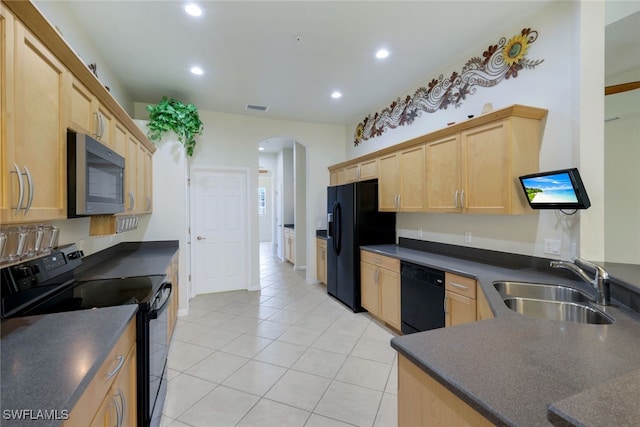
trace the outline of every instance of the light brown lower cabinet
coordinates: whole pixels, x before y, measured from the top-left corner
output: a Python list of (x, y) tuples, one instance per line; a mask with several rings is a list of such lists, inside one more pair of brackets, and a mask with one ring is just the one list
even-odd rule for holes
[(361, 305), (369, 311), (369, 312), (397, 330), (401, 329), (401, 313), (400, 306), (401, 302), (400, 275), (400, 260), (393, 258), (384, 256), (367, 251), (361, 251)]
[(134, 317), (129, 323), (121, 336), (69, 414), (69, 418), (63, 422), (63, 427), (110, 426), (132, 426), (136, 424), (137, 417), (136, 346), (136, 318)]
[(402, 355), (398, 354), (398, 427), (431, 427), (436, 426), (477, 427), (494, 426), (492, 423), (466, 403), (452, 393), (425, 372)]
[(319, 282), (326, 285), (327, 281), (327, 239), (316, 238), (316, 259), (317, 277)]
[(477, 285), (475, 280), (470, 278), (446, 272), (445, 275), (445, 299), (444, 303), (445, 309), (445, 326), (447, 327), (477, 321), (476, 292)]
[(179, 305), (179, 264), (178, 260), (179, 256), (179, 252), (176, 252), (172, 259), (170, 266), (166, 269), (165, 273), (172, 285), (172, 289), (168, 309), (168, 341), (170, 343), (177, 320), (177, 316)]

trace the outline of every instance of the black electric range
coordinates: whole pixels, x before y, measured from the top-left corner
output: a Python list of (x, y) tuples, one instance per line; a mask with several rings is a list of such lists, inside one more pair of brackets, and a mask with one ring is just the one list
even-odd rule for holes
[(165, 398), (167, 381), (166, 362), (169, 344), (168, 337), (168, 316), (167, 309), (171, 292), (171, 283), (166, 282), (166, 275), (157, 275), (77, 281), (74, 277), (74, 270), (82, 265), (82, 252), (78, 251), (75, 245), (70, 245), (54, 250), (50, 255), (6, 267), (0, 270), (2, 296), (0, 307), (0, 314), (3, 319), (36, 315), (132, 304), (138, 304), (136, 320), (137, 368), (137, 409), (139, 426), (159, 426)]

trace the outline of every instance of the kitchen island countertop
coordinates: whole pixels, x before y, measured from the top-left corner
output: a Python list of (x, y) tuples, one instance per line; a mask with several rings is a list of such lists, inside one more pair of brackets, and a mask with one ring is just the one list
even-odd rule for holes
[[(496, 318), (398, 337), (391, 340), (393, 347), (496, 425), (524, 426), (550, 425), (552, 420), (557, 425), (614, 425), (616, 420), (633, 420), (640, 425), (640, 408), (636, 405), (603, 405), (596, 420), (588, 410), (604, 396), (611, 400), (640, 394), (640, 383), (621, 380), (628, 375), (638, 375), (640, 368), (640, 314), (614, 301), (610, 307), (598, 307), (616, 320), (613, 325), (591, 325), (530, 318), (509, 310), (492, 284), (498, 280), (513, 280), (562, 284), (589, 291), (585, 283), (533, 268), (510, 268), (390, 245), (374, 245), (361, 248), (388, 256), (442, 270), (475, 278), (486, 296)], [(550, 404), (554, 412), (548, 414)]]
[[(56, 426), (61, 424), (66, 410), (68, 415), (138, 310), (137, 305), (120, 306), (25, 317), (4, 320), (1, 325), (1, 364), (2, 392), (0, 403), (3, 419), (2, 426)], [(56, 419), (37, 419), (39, 411), (49, 411)], [(24, 419), (17, 419), (20, 413)]]

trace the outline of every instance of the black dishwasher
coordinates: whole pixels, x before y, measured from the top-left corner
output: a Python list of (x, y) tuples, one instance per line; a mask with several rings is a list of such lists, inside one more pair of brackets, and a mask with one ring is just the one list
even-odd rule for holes
[(408, 334), (444, 327), (445, 321), (444, 301), (445, 295), (445, 274), (441, 271), (405, 262), (401, 262), (401, 329), (404, 334)]

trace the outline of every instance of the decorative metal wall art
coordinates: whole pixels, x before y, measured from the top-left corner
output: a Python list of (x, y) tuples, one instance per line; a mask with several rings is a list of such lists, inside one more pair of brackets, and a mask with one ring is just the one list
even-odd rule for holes
[(368, 115), (362, 122), (357, 125), (354, 136), (354, 146), (358, 145), (363, 141), (379, 136), (387, 130), (410, 124), (424, 112), (433, 113), (441, 109), (447, 109), (450, 104), (458, 108), (466, 97), (475, 93), (476, 86), (485, 87), (493, 87), (505, 79), (516, 78), (520, 70), (534, 68), (545, 60), (533, 60), (525, 58), (529, 47), (538, 38), (538, 32), (529, 28), (524, 28), (521, 33), (508, 40), (504, 37), (499, 40), (498, 44), (491, 45), (483, 52), (482, 57), (474, 57), (468, 60), (460, 72), (454, 71), (449, 78), (445, 78), (441, 75), (429, 83), (427, 88), (419, 87), (413, 95), (408, 95), (403, 99), (398, 98), (388, 107), (372, 115)]

